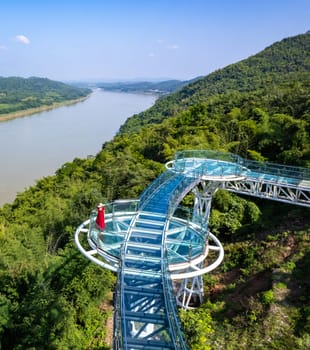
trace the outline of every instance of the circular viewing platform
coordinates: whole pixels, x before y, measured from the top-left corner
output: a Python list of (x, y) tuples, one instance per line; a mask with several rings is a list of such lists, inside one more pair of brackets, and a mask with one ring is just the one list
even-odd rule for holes
[(208, 150), (184, 150), (176, 153), (174, 159), (166, 164), (166, 169), (178, 173), (186, 174), (187, 176), (207, 180), (218, 181), (237, 180), (241, 180), (246, 177), (248, 170), (244, 165), (244, 160), (239, 156), (226, 152), (219, 152)]
[[(136, 255), (139, 260), (147, 259), (144, 255), (144, 250), (148, 245), (151, 249), (155, 242), (160, 243), (164, 242), (164, 249), (167, 255), (169, 271), (172, 279), (177, 279), (196, 276), (203, 274), (212, 270), (220, 264), (224, 255), (222, 245), (214, 235), (200, 225), (191, 222), (190, 218), (185, 217), (190, 214), (182, 209), (177, 209), (173, 217), (167, 217), (164, 215), (140, 211), (138, 209), (138, 200), (120, 200), (105, 205), (105, 227), (103, 231), (96, 225), (97, 210), (92, 211), (90, 218), (80, 225), (75, 234), (75, 241), (80, 251), (89, 259), (101, 266), (116, 272), (120, 264), (122, 248), (125, 238), (130, 230), (133, 220), (136, 220), (135, 229), (135, 237), (131, 236), (131, 250)], [(212, 250), (210, 255), (212, 262), (208, 261), (207, 267), (202, 268), (202, 264)], [(141, 230), (136, 222), (141, 223)]]

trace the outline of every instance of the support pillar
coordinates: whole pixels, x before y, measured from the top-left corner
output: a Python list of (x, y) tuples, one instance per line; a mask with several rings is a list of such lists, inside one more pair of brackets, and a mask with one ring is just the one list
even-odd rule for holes
[(194, 202), (193, 215), (192, 221), (197, 224), (202, 225), (202, 227), (208, 226), (211, 207), (212, 198), (215, 193), (218, 189), (222, 183), (215, 181), (202, 181), (192, 190), (195, 196)]
[[(201, 181), (193, 190), (194, 196), (195, 194), (192, 222), (201, 226), (202, 233), (205, 235), (205, 244), (208, 245), (208, 226), (211, 207), (211, 202), (213, 196), (220, 186), (222, 182), (212, 181)], [(177, 293), (177, 304), (186, 310), (199, 306), (203, 301), (204, 292), (202, 275), (183, 279)], [(203, 266), (197, 266), (200, 268)]]
[(204, 293), (202, 275), (191, 278), (186, 278), (182, 280), (176, 296), (177, 300), (177, 305), (181, 307), (186, 310), (192, 309), (199, 306), (203, 301), (203, 297)]

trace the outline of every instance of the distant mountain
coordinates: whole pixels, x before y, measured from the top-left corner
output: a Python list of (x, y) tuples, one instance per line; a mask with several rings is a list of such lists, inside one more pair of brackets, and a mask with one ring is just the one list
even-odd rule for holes
[(307, 33), (284, 39), (271, 45), (259, 53), (237, 63), (229, 65), (206, 76), (188, 83), (184, 87), (173, 93), (158, 100), (156, 104), (149, 110), (131, 118), (122, 126), (121, 131), (137, 130), (137, 127), (151, 123), (160, 123), (162, 120), (198, 103), (205, 102), (212, 96), (221, 95), (231, 91), (245, 92), (277, 89), (286, 85), (292, 82), (298, 82), (302, 84), (310, 81), (310, 35), (308, 31)]
[(56, 103), (63, 103), (67, 101), (75, 100), (87, 96), (92, 90), (85, 88), (80, 88), (65, 84), (61, 82), (51, 80), (46, 78), (32, 77), (28, 78), (14, 77), (0, 77), (0, 115), (45, 106), (51, 106)]
[(175, 91), (188, 84), (190, 81), (170, 80), (165, 81), (157, 82), (146, 81), (136, 82), (125, 82), (101, 83), (95, 84), (100, 88), (107, 90), (115, 91), (130, 92), (135, 92), (152, 93), (161, 95), (168, 94)]
[(131, 93), (148, 93), (160, 95), (165, 95), (174, 92), (191, 83), (195, 81), (200, 78), (196, 78), (186, 81), (176, 80), (174, 79), (158, 81), (146, 80), (114, 81), (116, 82), (72, 82), (71, 85), (79, 87), (86, 87), (94, 89), (95, 88), (101, 88), (108, 91), (115, 91)]

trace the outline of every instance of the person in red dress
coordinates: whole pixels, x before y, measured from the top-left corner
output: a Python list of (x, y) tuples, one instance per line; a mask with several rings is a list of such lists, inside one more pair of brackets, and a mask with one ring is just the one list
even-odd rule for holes
[(99, 231), (104, 231), (105, 225), (104, 211), (105, 211), (104, 205), (101, 202), (97, 207), (97, 216), (96, 221), (97, 227), (101, 230)]

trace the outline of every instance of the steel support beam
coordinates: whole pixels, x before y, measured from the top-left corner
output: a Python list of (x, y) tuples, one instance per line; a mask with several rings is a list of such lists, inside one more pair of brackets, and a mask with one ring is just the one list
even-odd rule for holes
[(261, 198), (283, 202), (307, 207), (310, 207), (310, 187), (303, 187), (295, 185), (276, 183), (278, 182), (270, 182), (254, 179), (248, 178), (242, 181), (228, 181), (222, 183), (222, 188), (231, 192), (236, 192), (234, 193), (249, 195)]

